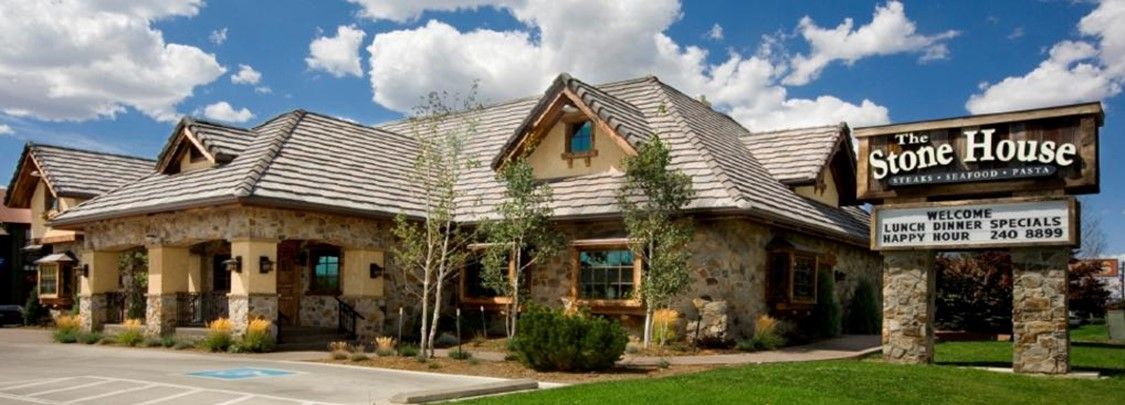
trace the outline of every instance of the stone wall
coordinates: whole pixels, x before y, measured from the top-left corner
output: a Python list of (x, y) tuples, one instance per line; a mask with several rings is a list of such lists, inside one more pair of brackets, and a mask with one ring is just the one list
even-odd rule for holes
[(146, 296), (147, 300), (145, 325), (146, 335), (151, 336), (163, 336), (174, 332), (177, 321), (177, 300), (176, 294), (150, 294)]
[[(278, 298), (276, 294), (252, 294), (248, 296), (229, 295), (229, 310), (231, 322), (236, 335), (244, 334), (250, 321), (256, 319), (277, 319), (277, 312)], [(277, 328), (275, 324), (270, 332), (276, 336)]]
[(1064, 248), (1052, 248), (1032, 249), (1012, 249), (1013, 281), (1013, 371), (1028, 373), (1063, 374), (1069, 372), (1068, 306), (1067, 297), (1068, 284), (1067, 277), (1069, 250)]
[(919, 364), (932, 363), (933, 357), (934, 333), (933, 329), (935, 289), (934, 264), (935, 253), (931, 251), (912, 251), (908, 252), (886, 252), (883, 291), (883, 324), (882, 339), (884, 360), (897, 363)]

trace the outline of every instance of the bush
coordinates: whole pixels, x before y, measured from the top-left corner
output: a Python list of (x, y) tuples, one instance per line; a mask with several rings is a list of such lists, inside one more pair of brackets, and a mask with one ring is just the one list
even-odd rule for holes
[(442, 332), (434, 341), (434, 347), (439, 348), (447, 348), (455, 346), (459, 344), (459, 339), (455, 336), (451, 334), (446, 332)]
[(272, 351), (275, 343), (275, 339), (272, 334), (272, 322), (264, 319), (255, 319), (248, 324), (247, 329), (239, 345), (244, 351), (251, 352), (265, 352)]
[(781, 330), (781, 324), (778, 320), (767, 315), (760, 315), (755, 325), (754, 334), (752, 340), (754, 349), (759, 350), (773, 350), (784, 345), (786, 341)]
[(611, 368), (624, 351), (628, 340), (626, 332), (620, 325), (601, 318), (591, 317), (585, 314), (567, 315), (562, 312), (532, 305), (519, 319), (519, 334), (512, 339), (512, 347), (521, 362), (527, 366), (537, 370), (598, 370)]
[(92, 332), (88, 333), (80, 333), (78, 336), (78, 342), (85, 344), (90, 345), (98, 343), (103, 340), (104, 336), (99, 332)]
[(664, 308), (653, 311), (653, 334), (652, 338), (662, 346), (666, 343), (677, 339), (678, 335), (677, 327), (680, 315), (675, 309)]
[(861, 279), (855, 288), (847, 307), (845, 325), (845, 329), (848, 333), (857, 334), (878, 334), (881, 330), (881, 310), (878, 305), (875, 285), (870, 281), (865, 279)]
[(77, 342), (79, 338), (79, 332), (75, 331), (67, 330), (55, 330), (52, 335), (52, 338), (54, 342), (68, 344)]
[(176, 338), (174, 336), (168, 335), (170, 336), (165, 336), (161, 338), (160, 343), (161, 346), (166, 348), (170, 348), (176, 346), (177, 344)]
[(143, 341), (143, 346), (146, 347), (157, 347), (161, 346), (162, 342), (162, 339), (158, 338), (148, 338)]
[(735, 343), (735, 348), (740, 351), (751, 352), (756, 350), (754, 342), (752, 339), (740, 339)]
[(184, 350), (192, 347), (196, 345), (192, 342), (184, 341), (177, 341), (173, 347), (176, 350)]
[(22, 309), (21, 315), (22, 315), (24, 325), (38, 325), (43, 318), (47, 315), (47, 309), (41, 305), (38, 299), (38, 292), (37, 288), (33, 287)]
[(840, 307), (836, 299), (834, 276), (832, 271), (819, 271), (817, 285), (817, 301), (810, 316), (805, 319), (806, 324), (804, 330), (814, 338), (829, 338), (839, 336), (841, 332), (841, 320)]
[(331, 354), (332, 359), (337, 360), (341, 360), (346, 359), (349, 357), (349, 353), (344, 351), (332, 351)]
[(375, 346), (378, 351), (388, 351), (393, 352), (396, 345), (395, 338), (387, 336), (383, 336), (381, 337), (377, 337), (374, 341)]
[(419, 350), (418, 346), (411, 344), (400, 344), (398, 348), (398, 352), (399, 356), (404, 357), (417, 357), (419, 354)]
[(449, 357), (456, 360), (466, 360), (472, 358), (472, 354), (470, 352), (460, 349), (454, 349), (449, 351)]
[(370, 358), (364, 353), (356, 352), (358, 353), (352, 353), (350, 356), (350, 360), (354, 362), (358, 362), (362, 361), (367, 360)]
[(143, 325), (139, 319), (127, 319), (123, 324), (123, 329), (116, 337), (117, 343), (128, 346), (136, 346), (144, 341)]
[(77, 342), (80, 334), (80, 320), (78, 316), (74, 315), (60, 315), (55, 318), (55, 330), (52, 336), (53, 340), (60, 343), (73, 343)]
[(208, 324), (208, 334), (199, 342), (199, 346), (204, 349), (213, 352), (219, 352), (228, 351), (234, 342), (231, 332), (232, 325), (228, 318), (220, 318)]

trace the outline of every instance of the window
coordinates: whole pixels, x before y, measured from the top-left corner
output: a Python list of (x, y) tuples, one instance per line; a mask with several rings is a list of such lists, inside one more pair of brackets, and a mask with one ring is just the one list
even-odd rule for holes
[(58, 266), (53, 264), (49, 265), (41, 265), (39, 271), (39, 296), (58, 296)]
[(575, 155), (580, 155), (590, 153), (593, 149), (593, 126), (591, 121), (587, 120), (571, 124), (567, 127), (566, 150), (568, 154)]
[(495, 298), (501, 296), (500, 292), (488, 287), (484, 285), (484, 273), (486, 270), (483, 261), (482, 255), (475, 255), (465, 264), (464, 275), (464, 283), (463, 298)]
[(616, 249), (592, 250), (580, 250), (578, 254), (579, 270), (578, 290), (579, 298), (590, 299), (615, 300), (624, 300), (632, 298), (635, 287), (635, 262), (633, 253), (629, 249), (618, 248)]
[(49, 191), (45, 192), (44, 210), (45, 212), (58, 211), (58, 199)]
[(194, 162), (206, 161), (206, 158), (200, 150), (194, 147), (188, 146), (189, 152), (189, 156), (190, 162)]
[(809, 255), (799, 254), (794, 257), (791, 275), (791, 288), (790, 297), (792, 302), (809, 303), (816, 303), (816, 257)]
[(229, 292), (230, 290), (231, 278), (231, 272), (227, 270), (224, 262), (232, 257), (228, 254), (219, 254), (212, 257), (212, 291), (220, 291)]
[(825, 271), (831, 275), (834, 261), (831, 255), (825, 255), (814, 252), (810, 248), (796, 245), (783, 241), (770, 242), (774, 247), (770, 248), (769, 258), (768, 289), (767, 294), (771, 307), (782, 310), (804, 310), (817, 302), (817, 286), (819, 273)]
[(310, 258), (311, 277), (310, 278), (310, 292), (328, 294), (338, 293), (340, 289), (340, 280), (341, 258), (339, 249), (333, 248), (320, 248), (312, 251)]

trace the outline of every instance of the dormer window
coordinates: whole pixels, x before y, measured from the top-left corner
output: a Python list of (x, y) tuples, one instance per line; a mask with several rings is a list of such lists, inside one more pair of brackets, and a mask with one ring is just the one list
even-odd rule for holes
[(575, 159), (580, 159), (584, 160), (586, 167), (590, 166), (592, 158), (597, 156), (597, 151), (594, 147), (594, 126), (592, 121), (588, 119), (580, 120), (566, 123), (565, 130), (565, 151), (562, 155), (562, 158), (567, 161), (568, 167), (572, 168)]
[(193, 147), (189, 147), (189, 156), (190, 162), (194, 163), (206, 161), (207, 159), (199, 149)]

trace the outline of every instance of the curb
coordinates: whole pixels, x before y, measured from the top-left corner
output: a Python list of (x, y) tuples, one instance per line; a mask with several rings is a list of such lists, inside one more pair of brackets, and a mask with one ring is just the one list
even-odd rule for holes
[(471, 397), (498, 394), (537, 389), (540, 385), (537, 381), (526, 379), (504, 381), (472, 385), (464, 387), (427, 390), (399, 393), (390, 398), (390, 404), (417, 404), (451, 400)]

